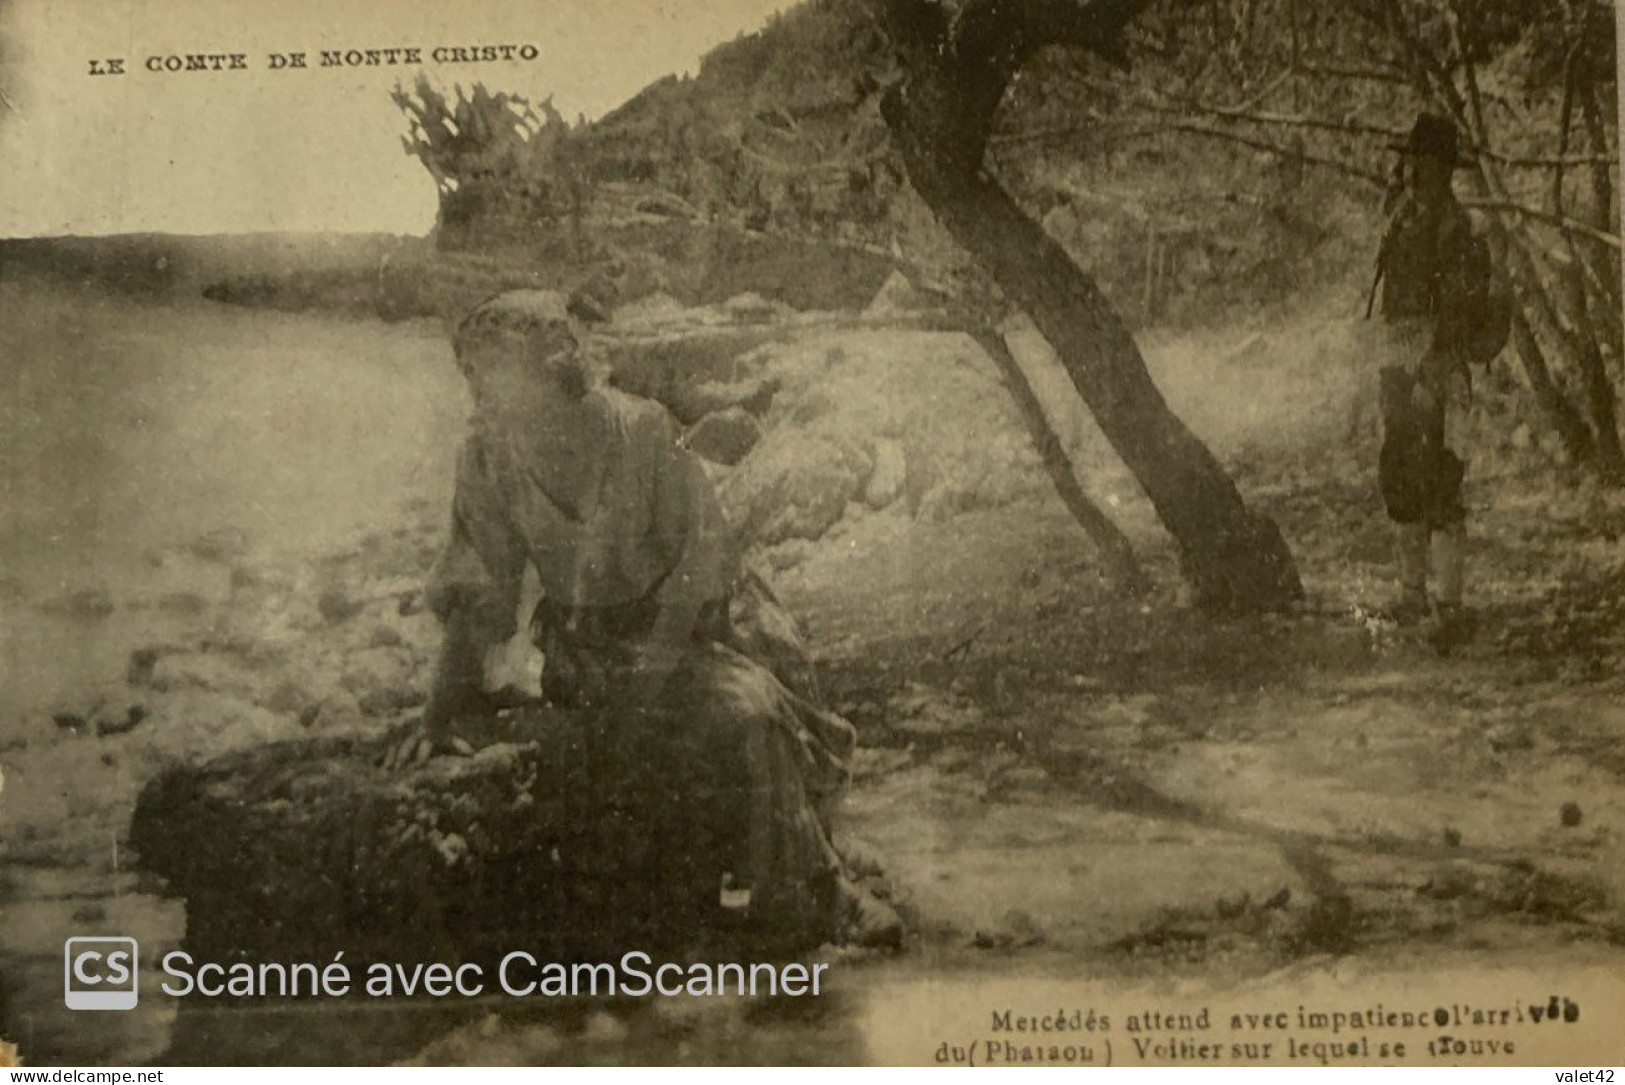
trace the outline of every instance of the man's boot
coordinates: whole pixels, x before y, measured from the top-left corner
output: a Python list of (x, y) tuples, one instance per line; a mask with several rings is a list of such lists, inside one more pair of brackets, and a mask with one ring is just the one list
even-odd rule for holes
[(1426, 619), (1429, 614), (1427, 587), (1429, 560), (1429, 531), (1424, 523), (1397, 525), (1396, 544), (1399, 568), (1400, 598), (1386, 610), (1385, 616), (1401, 625), (1413, 625)]

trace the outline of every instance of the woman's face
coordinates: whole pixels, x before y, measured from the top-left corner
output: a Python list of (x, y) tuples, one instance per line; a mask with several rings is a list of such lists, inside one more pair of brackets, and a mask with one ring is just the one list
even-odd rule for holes
[(567, 395), (559, 378), (559, 370), (568, 367), (577, 348), (567, 340), (548, 347), (539, 347), (535, 341), (521, 332), (504, 331), (498, 334), (484, 337), (464, 349), (460, 362), (478, 410), (503, 416), (532, 417), (539, 413), (551, 413), (570, 406), (575, 397)]

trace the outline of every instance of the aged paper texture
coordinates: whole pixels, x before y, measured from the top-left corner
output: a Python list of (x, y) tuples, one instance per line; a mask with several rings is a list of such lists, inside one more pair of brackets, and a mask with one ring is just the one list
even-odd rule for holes
[(328, 1), (0, 0), (0, 1062), (33, 1065), (337, 1064), (1520, 1065), (1597, 1068), (1625, 1057), (1625, 549), (1617, 10), (1605, 0), (771, 0)]

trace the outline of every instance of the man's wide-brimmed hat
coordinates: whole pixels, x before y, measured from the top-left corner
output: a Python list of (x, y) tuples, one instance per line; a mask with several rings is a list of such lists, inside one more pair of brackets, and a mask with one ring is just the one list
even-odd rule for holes
[(1447, 118), (1431, 113), (1424, 112), (1418, 116), (1407, 138), (1390, 144), (1390, 148), (1407, 155), (1439, 159), (1453, 167), (1459, 168), (1465, 164), (1459, 156), (1459, 133), (1456, 125)]

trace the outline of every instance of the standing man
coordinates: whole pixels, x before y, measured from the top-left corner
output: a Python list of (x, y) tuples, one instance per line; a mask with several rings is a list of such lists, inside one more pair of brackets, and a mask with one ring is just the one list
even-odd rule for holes
[(1486, 307), (1492, 271), (1485, 243), (1473, 235), (1469, 216), (1453, 194), (1451, 180), (1458, 163), (1458, 130), (1448, 119), (1425, 112), (1418, 117), (1407, 139), (1393, 148), (1401, 153), (1403, 180), (1378, 257), (1382, 317), (1394, 350), (1382, 376), (1383, 444), (1378, 473), (1388, 513), (1397, 525), (1400, 596), (1390, 613), (1403, 625), (1434, 618), (1429, 639), (1445, 650), (1468, 632), (1463, 608), (1465, 517), (1461, 488), (1465, 464), (1461, 454), (1469, 391), (1468, 362), (1490, 360), (1506, 338), (1486, 349)]

